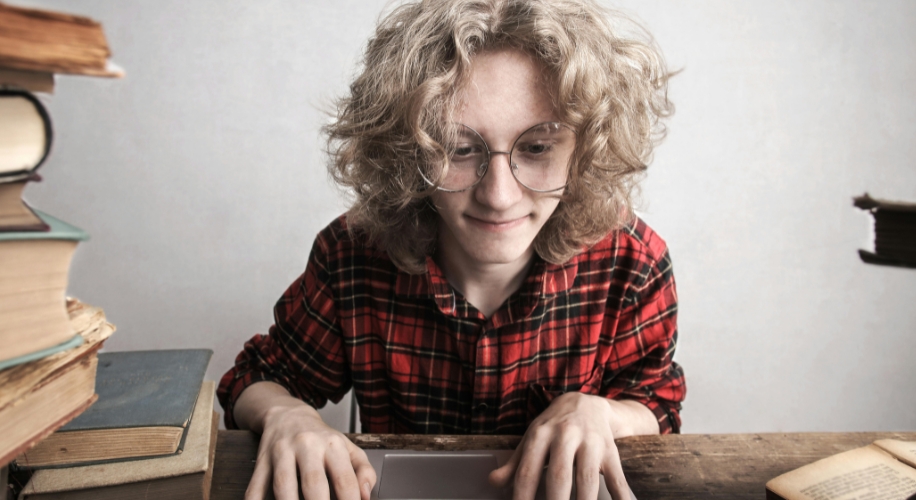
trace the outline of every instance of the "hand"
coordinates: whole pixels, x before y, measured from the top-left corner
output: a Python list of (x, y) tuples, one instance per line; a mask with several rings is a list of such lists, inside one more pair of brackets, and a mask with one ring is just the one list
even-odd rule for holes
[[(490, 474), (490, 482), (499, 487), (506, 487), (514, 477), (513, 500), (529, 500), (534, 499), (545, 463), (549, 461), (546, 474), (546, 491), (548, 500), (569, 500), (574, 479), (579, 500), (593, 500), (597, 498), (602, 474), (613, 500), (630, 500), (630, 492), (624, 476), (615, 440), (615, 429), (621, 434), (632, 435), (639, 429), (651, 433), (654, 416), (644, 405), (630, 401), (611, 401), (601, 397), (572, 392), (556, 397), (547, 409), (532, 422), (515, 452), (507, 463)], [(656, 434), (659, 428), (654, 424)]]
[[(338, 500), (369, 500), (371, 491), (376, 482), (376, 474), (365, 453), (342, 434), (324, 423), (315, 409), (283, 392), (282, 399), (272, 399), (273, 403), (260, 420), (262, 432), (255, 469), (245, 495), (245, 500), (262, 500), (271, 488), (277, 500), (298, 500), (300, 485), (297, 479), (297, 470), (301, 479), (301, 492), (306, 500), (329, 500), (332, 487)], [(245, 391), (260, 386), (264, 384), (255, 384)]]

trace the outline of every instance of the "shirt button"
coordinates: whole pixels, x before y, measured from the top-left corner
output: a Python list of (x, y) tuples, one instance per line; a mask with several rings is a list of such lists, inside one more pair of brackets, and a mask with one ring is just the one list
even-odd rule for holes
[(476, 411), (479, 412), (483, 412), (487, 410), (488, 406), (486, 403), (481, 403), (476, 407)]

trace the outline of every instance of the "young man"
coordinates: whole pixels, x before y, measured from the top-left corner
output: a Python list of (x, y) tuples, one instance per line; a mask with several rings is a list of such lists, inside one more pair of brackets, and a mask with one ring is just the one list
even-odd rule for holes
[(403, 5), (382, 20), (367, 49), (364, 69), (340, 104), (336, 121), (328, 127), (334, 179), (356, 193), (353, 208), (318, 234), (305, 271), (280, 298), (269, 334), (252, 337), (222, 380), (218, 393), (229, 427), (249, 428), (262, 435), (258, 460), (246, 498), (262, 498), (270, 488), (278, 499), (327, 499), (332, 488), (340, 500), (367, 500), (377, 477), (360, 449), (322, 422), (315, 409), (355, 388), (364, 433), (525, 433), (510, 463), (490, 474), (495, 485), (513, 485), (515, 499), (533, 499), (543, 465), (548, 464), (547, 494), (551, 500), (567, 499), (574, 481), (581, 500), (595, 498), (602, 476), (614, 498), (629, 498), (614, 439), (631, 435), (678, 431), (685, 388), (682, 371), (672, 360), (676, 339), (676, 292), (666, 244), (631, 212), (630, 194), (663, 130), (658, 119), (670, 113), (664, 65), (650, 43), (617, 34), (607, 13), (588, 0), (429, 0)]

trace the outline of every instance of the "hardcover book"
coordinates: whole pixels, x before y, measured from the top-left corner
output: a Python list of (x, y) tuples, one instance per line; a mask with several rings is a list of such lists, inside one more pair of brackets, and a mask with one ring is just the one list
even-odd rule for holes
[(97, 359), (96, 353), (103, 343), (114, 331), (114, 327), (105, 321), (104, 313), (100, 310), (71, 299), (68, 303), (69, 321), (81, 340), (78, 346), (0, 371), (0, 429), (4, 430), (0, 435), (0, 465), (5, 464), (77, 415), (95, 399), (94, 389)]
[(17, 466), (32, 468), (84, 465), (91, 463), (119, 461), (180, 453), (212, 351), (204, 349), (112, 352), (100, 354), (96, 388), (99, 400), (85, 412), (15, 460)]
[(29, 71), (115, 77), (123, 76), (123, 72), (109, 63), (110, 51), (102, 27), (99, 23), (89, 18), (44, 10), (11, 6), (0, 3), (0, 67)]
[(0, 355), (0, 362), (59, 345), (71, 339), (75, 333), (71, 327), (68, 316), (65, 297), (71, 259), (79, 241), (88, 239), (88, 235), (82, 230), (46, 214), (36, 211), (42, 221), (50, 227), (49, 231), (0, 232), (0, 295), (3, 299), (0, 303), (0, 345), (5, 346)]
[(47, 157), (52, 141), (52, 130), (49, 115), (39, 100), (29, 92), (17, 90), (0, 90), (0, 182), (12, 182), (28, 179)]
[(210, 380), (202, 384), (191, 421), (184, 452), (180, 454), (146, 460), (140, 462), (128, 461), (78, 467), (36, 470), (19, 496), (19, 500), (60, 499), (71, 500), (167, 498), (181, 500), (207, 500), (209, 495), (218, 424), (218, 419), (213, 407), (215, 383)]

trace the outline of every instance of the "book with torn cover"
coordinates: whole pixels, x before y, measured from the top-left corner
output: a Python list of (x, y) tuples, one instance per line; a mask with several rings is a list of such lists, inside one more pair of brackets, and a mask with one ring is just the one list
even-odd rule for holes
[(78, 346), (5, 369), (0, 372), (0, 428), (5, 429), (0, 435), (0, 464), (5, 464), (55, 430), (74, 418), (96, 399), (94, 390), (98, 350), (115, 329), (107, 322), (101, 310), (70, 299), (67, 304), (71, 326), (81, 340)]

